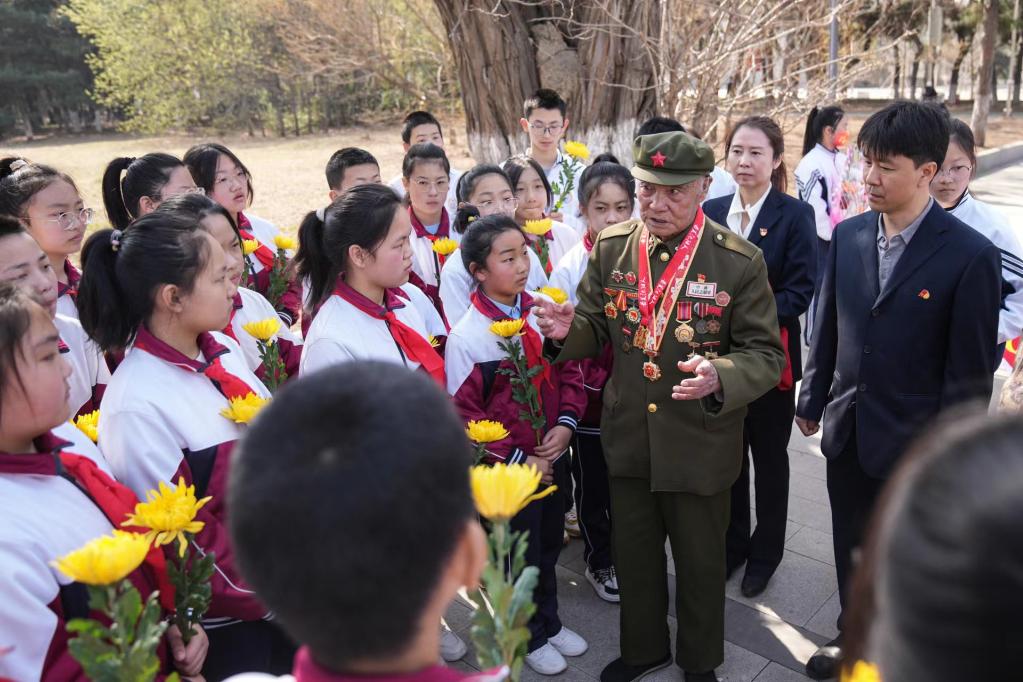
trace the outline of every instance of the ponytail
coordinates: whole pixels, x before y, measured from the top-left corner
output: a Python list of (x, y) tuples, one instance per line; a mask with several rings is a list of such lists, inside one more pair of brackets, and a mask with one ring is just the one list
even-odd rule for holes
[(802, 156), (806, 156), (820, 141), (825, 127), (836, 127), (845, 114), (843, 109), (838, 106), (832, 105), (821, 108), (814, 106), (808, 114), (804, 135)]
[[(159, 198), (172, 173), (177, 169), (184, 166), (183, 162), (174, 156), (163, 153), (150, 153), (140, 157), (117, 157), (109, 163), (103, 176), (102, 187), (104, 204), (110, 224), (119, 229), (126, 229), (132, 220), (139, 216), (140, 202), (143, 197)], [(123, 181), (120, 176), (125, 173)]]
[(135, 157), (119, 157), (112, 160), (107, 166), (102, 178), (102, 192), (104, 205), (109, 221), (115, 228), (125, 230), (133, 218), (126, 207), (122, 194), (120, 175), (135, 161)]
[(464, 235), (467, 231), (470, 224), (480, 218), (480, 211), (474, 206), (467, 203), (459, 204), (452, 226), (457, 234)]
[(299, 246), (292, 263), (300, 279), (309, 281), (309, 301), (313, 309), (326, 297), (325, 284), (329, 280), (329, 262), (323, 250), (324, 223), (320, 216), (319, 211), (310, 211), (303, 219), (298, 229)]

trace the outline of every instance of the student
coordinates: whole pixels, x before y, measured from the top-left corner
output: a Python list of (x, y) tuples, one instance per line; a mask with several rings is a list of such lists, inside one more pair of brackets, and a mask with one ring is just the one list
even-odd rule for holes
[(365, 184), (379, 184), (381, 180), (379, 165), (375, 157), (367, 151), (359, 148), (348, 147), (337, 150), (333, 153), (327, 163), (325, 173), (329, 190), (328, 195), (332, 203), (341, 193), (352, 187)]
[[(302, 645), (295, 660), (294, 679), (345, 682), (388, 679), (409, 682), (499, 682), (508, 676), (507, 668), (471, 674), (437, 665), (438, 633), (436, 626), (461, 587), (476, 589), (488, 552), (469, 491), (468, 468), (472, 457), (462, 422), (434, 381), (385, 362), (367, 361), (340, 365), (303, 377), (283, 390), (243, 442), (230, 481), (231, 530), (243, 573), (264, 597), (290, 635)], [(266, 680), (265, 675), (236, 677), (232, 682)], [(415, 420), (396, 417), (415, 413)]]
[[(749, 405), (745, 420), (743, 465), (738, 479), (732, 487), (731, 518), (726, 539), (727, 576), (746, 563), (740, 591), (749, 599), (762, 593), (783, 557), (788, 504), (789, 476), (788, 445), (795, 408), (795, 385), (802, 377), (800, 316), (807, 312), (813, 293), (816, 263), (816, 240), (812, 207), (786, 194), (788, 173), (784, 161), (784, 136), (778, 124), (768, 117), (754, 116), (739, 120), (726, 139), (727, 166), (739, 189), (735, 194), (704, 202), (706, 216), (758, 246), (762, 251), (777, 310), (778, 322), (786, 359), (781, 382)], [(756, 529), (750, 534), (750, 451), (755, 469)]]
[(112, 160), (107, 166), (103, 176), (102, 185), (104, 205), (109, 221), (114, 228), (124, 230), (135, 219), (153, 211), (164, 201), (179, 194), (204, 193), (202, 189), (197, 187), (187, 166), (179, 158), (163, 153), (151, 153), (138, 157), (119, 157)]
[[(506, 160), (502, 167), (511, 182), (517, 203), (514, 218), (521, 228), (529, 220), (541, 220), (547, 217), (553, 204), (553, 198), (550, 185), (539, 163), (528, 156), (520, 155)], [(559, 221), (552, 219), (551, 228), (545, 236), (528, 235), (530, 246), (537, 254), (541, 261), (545, 274), (549, 276), (565, 254), (581, 241), (579, 235), (571, 228)], [(546, 242), (546, 260), (540, 245), (540, 238)]]
[[(645, 121), (637, 130), (636, 137), (640, 136), (674, 131), (683, 132), (695, 137), (700, 138), (694, 131), (686, 129), (680, 122), (673, 118), (662, 116), (653, 116)], [(736, 185), (731, 175), (724, 169), (716, 164), (710, 174), (711, 182), (704, 203), (718, 197), (734, 194), (736, 190)]]
[[(204, 189), (205, 194), (225, 207), (233, 217), (244, 240), (258, 240), (259, 246), (249, 257), (249, 264), (255, 281), (248, 285), (266, 297), (270, 286), (270, 272), (277, 249), (273, 239), (281, 234), (280, 230), (268, 221), (244, 212), (252, 202), (254, 191), (250, 172), (235, 154), (223, 145), (216, 143), (203, 143), (192, 147), (185, 153), (184, 160), (197, 184)], [(293, 325), (299, 318), (302, 302), (301, 284), (292, 278), (277, 307), (279, 315), (287, 326)]]
[(58, 280), (58, 296), (57, 313), (77, 319), (78, 313), (76, 303), (80, 273), (71, 262), (70, 256), (79, 251), (88, 225), (93, 218), (93, 210), (86, 207), (71, 177), (49, 166), (29, 163), (19, 158), (7, 158), (0, 161), (0, 213), (12, 216), (22, 221), (31, 235), (47, 255)]
[[(528, 135), (529, 143), (527, 154), (538, 162), (543, 169), (549, 184), (563, 187), (570, 176), (573, 187), (578, 187), (578, 179), (584, 167), (581, 162), (563, 153), (560, 148), (560, 141), (564, 138), (570, 123), (567, 113), (567, 104), (555, 90), (541, 88), (534, 92), (523, 104), (524, 117), (520, 119), (520, 127)], [(552, 214), (554, 218), (565, 223), (580, 233), (584, 229), (579, 218), (579, 208), (574, 190), (568, 193), (560, 210)]]
[[(460, 178), (457, 191), (459, 206), (454, 223), (455, 234), (463, 235), (470, 224), (481, 217), (498, 214), (513, 217), (517, 205), (512, 184), (506, 173), (497, 165), (481, 164), (474, 167)], [(453, 326), (469, 308), (473, 281), (460, 256), (457, 252), (447, 258), (441, 273), (440, 296), (447, 321)], [(529, 249), (530, 266), (527, 290), (534, 291), (548, 285), (548, 278), (537, 255)]]
[[(438, 146), (443, 150), (445, 146), (442, 128), (439, 122), (431, 113), (424, 111), (413, 111), (407, 115), (403, 121), (402, 134), (403, 148), (406, 155), (412, 146), (427, 143)], [(448, 183), (444, 203), (449, 215), (453, 217), (457, 210), (457, 203), (456, 190), (459, 179), (462, 173), (448, 166)], [(407, 191), (403, 173), (391, 180), (388, 184), (400, 197), (404, 197)]]
[(949, 213), (984, 235), (999, 248), (1001, 256), (1002, 306), (999, 318), (998, 344), (1002, 344), (1019, 336), (1023, 327), (1023, 248), (1007, 217), (990, 204), (976, 199), (969, 190), (969, 184), (976, 174), (976, 150), (974, 136), (969, 126), (961, 120), (950, 118), (951, 131), (948, 149), (943, 164), (930, 186), (931, 195)]
[[(463, 420), (493, 419), (502, 423), (511, 435), (491, 446), (490, 462), (535, 464), (543, 474), (542, 482), (559, 487), (555, 493), (532, 503), (510, 521), (513, 530), (529, 532), (526, 563), (539, 568), (540, 576), (533, 598), (537, 608), (529, 623), (530, 635), (526, 663), (539, 674), (554, 675), (566, 670), (565, 656), (580, 656), (588, 649), (584, 639), (561, 624), (558, 614), (556, 563), (563, 544), (563, 529), (568, 478), (568, 457), (564, 457), (586, 402), (578, 367), (551, 367), (542, 356), (542, 343), (531, 311), (533, 300), (525, 291), (530, 265), (525, 235), (512, 218), (504, 215), (492, 215), (473, 222), (464, 236), (460, 255), (475, 284), (470, 309), (452, 329), (447, 346), (447, 387)], [(489, 329), (493, 322), (509, 318), (524, 320), (521, 342), (529, 367), (542, 366), (544, 370), (532, 380), (546, 421), (545, 432), (539, 434), (521, 415), (524, 407), (513, 399), (511, 379), (499, 370), (512, 367), (498, 343), (502, 339)]]
[(409, 300), (411, 295), (425, 296), (413, 287), (403, 291), (398, 288), (407, 283), (412, 264), (409, 217), (396, 194), (386, 186), (370, 184), (349, 189), (329, 206), (322, 221), (312, 212), (307, 215), (300, 229), (302, 235), (300, 273), (310, 278), (310, 302), (317, 310), (303, 347), (300, 372), (306, 374), (327, 366), (353, 360), (379, 359), (425, 371), (438, 381), (443, 382), (443, 361), (429, 341), (431, 335), (418, 307)]
[(434, 244), (441, 239), (451, 239), (458, 242), (462, 236), (450, 229), (450, 215), (445, 205), (445, 197), (448, 191), (450, 166), (442, 148), (432, 143), (418, 143), (408, 148), (403, 162), (402, 181), (408, 204), (408, 212), (413, 230), (410, 239), (413, 257), (412, 273), (414, 282), (432, 301), (439, 313), (444, 312), (439, 293), (441, 272), (446, 259), (451, 256), (434, 251)]
[[(600, 422), (603, 400), (603, 389), (611, 372), (611, 350), (609, 345), (599, 358), (578, 361), (589, 403), (575, 433), (571, 464), (574, 483), (574, 497), (579, 529), (584, 542), (585, 577), (602, 600), (616, 603), (621, 600), (611, 550), (610, 496), (608, 482), (608, 471), (600, 439)], [(629, 220), (632, 213), (635, 194), (635, 182), (628, 170), (617, 163), (597, 161), (583, 172), (578, 189), (578, 200), (587, 229), (583, 239), (564, 256), (551, 276), (551, 285), (566, 292), (574, 305), (578, 301), (577, 290), (587, 265), (594, 242), (603, 229)]]
[(58, 289), (56, 275), (48, 258), (18, 220), (0, 214), (0, 281), (10, 282), (22, 288), (51, 315), (60, 335), (60, 350), (63, 358), (72, 368), (69, 384), (68, 401), (72, 418), (98, 409), (103, 393), (110, 379), (110, 374), (101, 351), (85, 333), (78, 319), (57, 313)]
[[(186, 194), (166, 201), (157, 209), (162, 213), (170, 213), (188, 218), (190, 223), (197, 223), (215, 239), (224, 251), (228, 278), (234, 293), (230, 321), (222, 330), (224, 334), (235, 340), (241, 348), (250, 369), (260, 378), (264, 377), (265, 372), (260, 355), (257, 340), (243, 327), (247, 324), (276, 317), (276, 313), (270, 303), (256, 291), (239, 286), (244, 269), (244, 259), (239, 232), (228, 211), (211, 199), (199, 194)], [(298, 375), (302, 341), (289, 328), (282, 324), (275, 336), (281, 360), (289, 379)]]
[(154, 213), (137, 219), (127, 231), (105, 230), (92, 234), (83, 251), (83, 274), (79, 301), (83, 328), (103, 348), (130, 348), (109, 383), (100, 407), (99, 444), (115, 476), (141, 497), (164, 481), (172, 484), (182, 477), (196, 488), (197, 497), (212, 496), (197, 517), (207, 525), (193, 540), (202, 551), (214, 551), (217, 565), (212, 582), (212, 602), (205, 619), (212, 651), (203, 673), (214, 680), (236, 672), (256, 669), (271, 672), (289, 668), (291, 648), (267, 617), (267, 611), (237, 577), (226, 531), (226, 479), (234, 445), (246, 428), (225, 413), (232, 399), (270, 396), (250, 369), (237, 343), (217, 331), (226, 327), (232, 306), (232, 288), (227, 278), (225, 256), (215, 239), (191, 219), (167, 213)]
[[(810, 204), (814, 211), (817, 236), (817, 280), (815, 284), (815, 297), (819, 292), (834, 228), (843, 219), (842, 207), (835, 203), (841, 180), (840, 166), (843, 161), (839, 154), (848, 141), (848, 121), (843, 108), (833, 105), (820, 108), (814, 107), (808, 115), (804, 135), (803, 156), (795, 170), (798, 198)], [(808, 344), (817, 307), (815, 302), (808, 314), (806, 334)]]
[[(835, 560), (841, 606), (847, 608), (853, 555), (880, 490), (908, 444), (940, 410), (969, 401), (989, 402), (991, 396), (1001, 298), (1000, 253), (988, 239), (934, 204), (928, 189), (947, 152), (949, 137), (948, 117), (935, 108), (912, 102), (896, 102), (873, 114), (862, 126), (857, 142), (865, 158), (865, 179), (871, 210), (841, 223), (833, 233), (809, 355), (797, 405), (796, 423), (806, 437), (818, 432), (824, 411), (828, 414), (820, 447), (827, 460), (827, 480), (832, 519)], [(807, 675), (823, 680), (836, 673), (842, 663), (844, 618), (839, 619), (840, 636), (819, 649), (807, 662)]]
[[(68, 649), (67, 621), (99, 615), (91, 612), (84, 584), (70, 581), (52, 562), (118, 528), (134, 508), (134, 495), (112, 479), (101, 455), (87, 439), (74, 444), (54, 432), (68, 423), (68, 407), (65, 399), (71, 368), (61, 360), (60, 339), (49, 312), (31, 299), (28, 292), (5, 281), (0, 283), (0, 393), (0, 517), (0, 577), (5, 595), (0, 600), (0, 639), (5, 645), (0, 671), (11, 680), (84, 679), (83, 671)], [(170, 625), (157, 651), (162, 675), (177, 669), (186, 680), (201, 673), (208, 643), (201, 627), (186, 647), (176, 626)], [(142, 565), (127, 577), (145, 598), (158, 589), (169, 595), (163, 552), (153, 548)], [(173, 600), (161, 598), (162, 618), (173, 612)]]

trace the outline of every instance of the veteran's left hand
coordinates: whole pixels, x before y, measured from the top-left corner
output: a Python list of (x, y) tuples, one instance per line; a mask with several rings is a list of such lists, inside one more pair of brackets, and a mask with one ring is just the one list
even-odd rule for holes
[(696, 374), (694, 378), (686, 379), (679, 384), (672, 387), (672, 399), (679, 400), (691, 400), (700, 399), (713, 394), (721, 390), (721, 385), (717, 370), (711, 362), (699, 354), (689, 360), (678, 362), (679, 371)]

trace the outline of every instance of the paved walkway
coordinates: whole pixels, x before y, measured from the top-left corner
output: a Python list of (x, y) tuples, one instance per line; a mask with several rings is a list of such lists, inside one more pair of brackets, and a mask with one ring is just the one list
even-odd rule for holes
[[(742, 570), (737, 571), (727, 586), (725, 612), (725, 664), (717, 669), (719, 679), (729, 681), (784, 682), (807, 679), (803, 674), (805, 662), (817, 647), (836, 635), (838, 603), (830, 523), (830, 511), (825, 482), (825, 461), (819, 450), (819, 436), (805, 439), (794, 426), (789, 451), (791, 477), (785, 557), (766, 591), (754, 600), (745, 599), (739, 592)], [(583, 576), (582, 541), (574, 540), (561, 554), (558, 571), (560, 614), (564, 623), (587, 638), (591, 648), (584, 656), (570, 660), (569, 670), (554, 679), (560, 682), (594, 682), (605, 665), (619, 655), (618, 607), (599, 600)], [(977, 180), (972, 186), (977, 196), (998, 205), (1023, 233), (1023, 163)], [(448, 624), (469, 642), (468, 630), (472, 609), (464, 599), (449, 609)], [(682, 680), (681, 672), (674, 666), (647, 679), (657, 682)], [(674, 579), (670, 578), (669, 623), (674, 627)], [(530, 682), (545, 679), (526, 668), (522, 678)], [(471, 649), (463, 665), (476, 665)], [(670, 556), (667, 570), (674, 572)], [(996, 381), (996, 395), (1001, 381)]]

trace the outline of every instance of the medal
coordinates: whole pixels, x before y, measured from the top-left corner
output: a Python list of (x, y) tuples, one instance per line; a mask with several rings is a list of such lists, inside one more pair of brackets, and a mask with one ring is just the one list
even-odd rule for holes
[(627, 321), (631, 324), (638, 324), (641, 319), (641, 315), (639, 309), (634, 307), (630, 307), (626, 312), (625, 316)]
[(675, 337), (679, 343), (687, 343), (693, 340), (694, 336), (694, 330), (688, 323), (683, 322), (675, 329), (674, 333)]
[(616, 283), (620, 283), (623, 281), (624, 277), (623, 273), (617, 269), (613, 269), (611, 275), (611, 279)]
[(637, 282), (637, 277), (635, 273), (631, 271), (625, 274), (625, 278), (626, 282), (630, 285), (635, 285)]
[(700, 319), (695, 324), (695, 331), (699, 334), (706, 334), (708, 331), (708, 325), (706, 320)]
[(616, 307), (613, 302), (608, 302), (604, 308), (604, 312), (605, 316), (609, 319), (616, 319), (617, 317), (618, 311)]
[(632, 345), (630, 341), (627, 339), (622, 342), (622, 349), (625, 353), (629, 353), (631, 350)]
[(715, 301), (718, 306), (725, 307), (730, 303), (731, 297), (727, 292), (723, 291), (718, 291), (715, 296)]
[(648, 330), (644, 325), (637, 328), (633, 337), (633, 345), (638, 348), (643, 348), (645, 347), (648, 335)]
[(716, 320), (711, 320), (707, 322), (707, 329), (708, 333), (717, 335), (721, 330), (721, 323)]
[(661, 378), (661, 370), (657, 364), (652, 361), (652, 359), (643, 364), (643, 374), (645, 378), (652, 382), (654, 382)]

